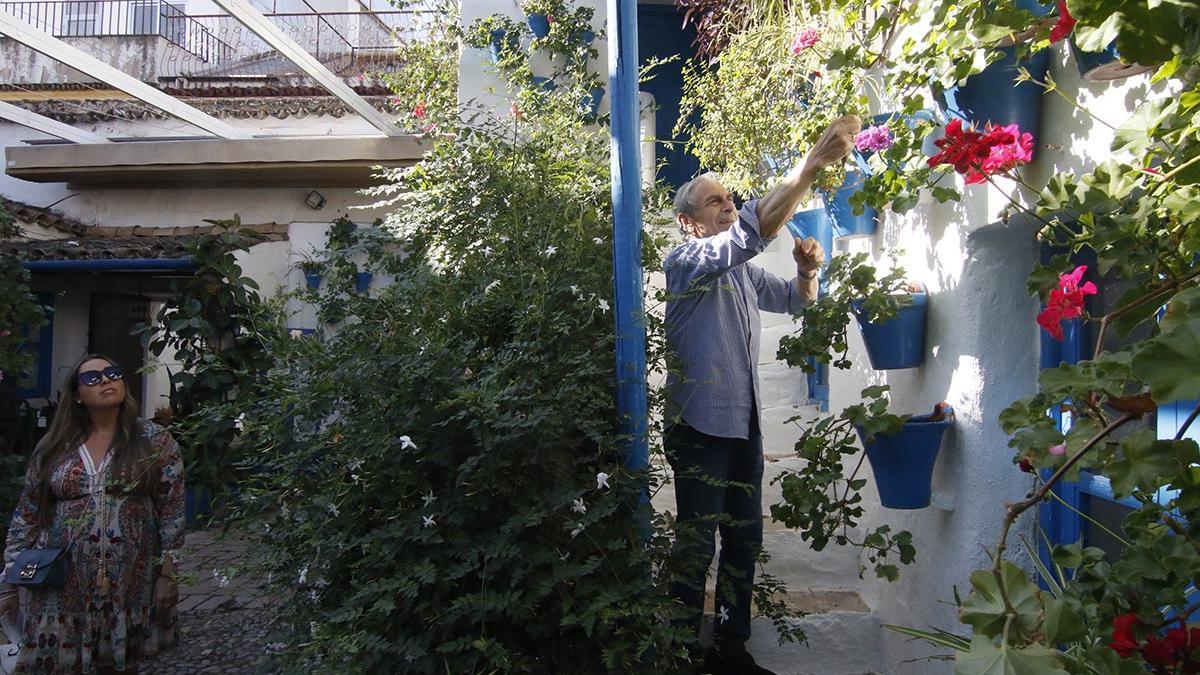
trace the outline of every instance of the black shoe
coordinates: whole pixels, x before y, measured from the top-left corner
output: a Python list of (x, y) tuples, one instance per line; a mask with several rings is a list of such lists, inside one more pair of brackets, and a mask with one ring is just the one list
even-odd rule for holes
[(732, 653), (720, 654), (716, 649), (710, 650), (706, 656), (704, 666), (704, 673), (712, 675), (775, 675), (775, 673), (756, 664), (752, 656), (741, 647)]

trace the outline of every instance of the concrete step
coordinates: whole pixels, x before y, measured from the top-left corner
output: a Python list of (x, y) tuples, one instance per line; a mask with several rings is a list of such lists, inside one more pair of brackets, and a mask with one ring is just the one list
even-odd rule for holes
[[(757, 615), (752, 620), (752, 636), (746, 647), (759, 664), (781, 675), (881, 675), (887, 672), (880, 638), (882, 629), (881, 622), (855, 592), (843, 590), (811, 588), (791, 591), (782, 598), (789, 609), (794, 611), (796, 616), (786, 621), (803, 629), (808, 644), (779, 643), (778, 634), (771, 620)], [(700, 640), (706, 645), (711, 641), (713, 603), (711, 589), (706, 602), (708, 612)]]

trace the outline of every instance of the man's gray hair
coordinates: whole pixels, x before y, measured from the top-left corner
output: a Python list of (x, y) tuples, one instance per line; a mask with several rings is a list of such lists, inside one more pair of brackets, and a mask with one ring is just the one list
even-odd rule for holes
[(692, 179), (680, 187), (677, 191), (674, 198), (673, 207), (676, 215), (681, 214), (694, 215), (700, 205), (693, 202), (693, 193), (696, 187), (701, 183), (705, 181), (711, 181), (720, 183), (720, 176), (715, 172), (709, 171), (698, 176)]

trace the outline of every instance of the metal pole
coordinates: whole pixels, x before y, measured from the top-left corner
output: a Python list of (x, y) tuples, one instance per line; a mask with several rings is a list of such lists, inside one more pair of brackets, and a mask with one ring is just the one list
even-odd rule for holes
[(611, 93), (611, 123), (612, 143), (611, 162), (614, 223), (613, 242), (615, 293), (617, 404), (622, 433), (630, 440), (625, 465), (632, 470), (642, 470), (648, 466), (646, 353), (646, 340), (643, 303), (641, 251), (642, 218), (639, 155), (639, 132), (637, 0), (608, 0), (608, 25), (609, 86)]

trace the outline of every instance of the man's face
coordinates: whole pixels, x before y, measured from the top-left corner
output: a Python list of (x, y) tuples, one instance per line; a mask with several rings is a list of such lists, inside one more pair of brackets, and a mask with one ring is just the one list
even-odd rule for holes
[(715, 180), (708, 179), (702, 181), (694, 187), (692, 202), (697, 205), (695, 214), (678, 214), (677, 219), (682, 230), (690, 236), (697, 238), (709, 237), (728, 230), (731, 225), (737, 221), (737, 213), (731, 193)]

